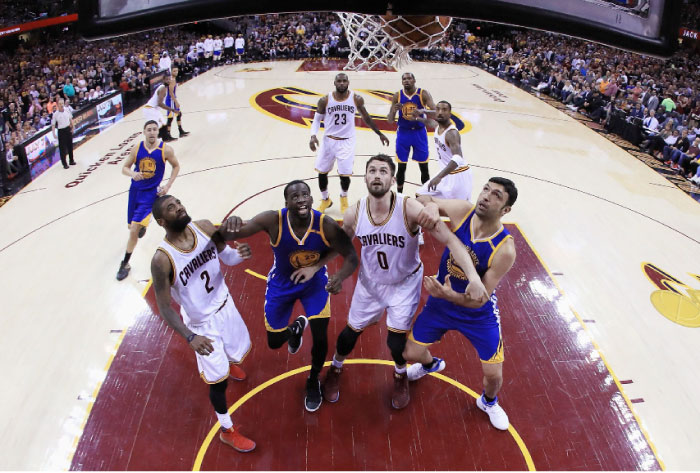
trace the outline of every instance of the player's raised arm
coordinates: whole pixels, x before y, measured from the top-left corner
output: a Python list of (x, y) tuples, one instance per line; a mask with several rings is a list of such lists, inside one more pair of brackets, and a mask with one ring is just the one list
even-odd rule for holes
[(470, 201), (458, 199), (442, 199), (427, 195), (421, 195), (416, 198), (424, 207), (418, 217), (418, 224), (425, 227), (430, 228), (430, 225), (426, 222), (435, 222), (436, 215), (448, 217), (451, 222), (451, 227), (454, 231), (474, 206)]
[(280, 226), (280, 215), (279, 211), (269, 210), (259, 214), (247, 221), (243, 221), (239, 216), (231, 216), (221, 225), (217, 231), (221, 238), (225, 241), (235, 240), (249, 237), (264, 230), (269, 236), (272, 242), (277, 240)]
[(357, 254), (350, 238), (337, 223), (332, 218), (324, 217), (322, 222), (324, 234), (331, 248), (343, 257), (343, 264), (339, 271), (329, 277), (326, 289), (330, 294), (337, 294), (342, 288), (342, 282), (353, 273), (359, 264), (359, 260)]
[(396, 120), (396, 114), (398, 111), (400, 107), (399, 100), (399, 92), (398, 92), (393, 95), (393, 96), (389, 112), (387, 116), (387, 121), (390, 123), (394, 123)]

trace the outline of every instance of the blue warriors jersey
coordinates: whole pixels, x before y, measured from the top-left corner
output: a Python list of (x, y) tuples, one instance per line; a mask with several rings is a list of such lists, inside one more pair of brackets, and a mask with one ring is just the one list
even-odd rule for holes
[(422, 91), (419, 87), (414, 94), (410, 96), (406, 95), (403, 89), (399, 92), (399, 102), (402, 106), (399, 110), (398, 128), (417, 129), (425, 129), (425, 125), (422, 123), (412, 118), (412, 112), (417, 109), (422, 109), (424, 108), (421, 97)]
[[(477, 272), (482, 278), (490, 267), (494, 256), (500, 247), (507, 239), (512, 237), (503, 225), (498, 232), (487, 238), (481, 239), (474, 239), (472, 235), (472, 224), (475, 213), (473, 207), (465, 218), (454, 232), (459, 239), (466, 247), (467, 251), (471, 257)], [(463, 270), (459, 266), (448, 248), (445, 249), (440, 262), (437, 279), (442, 285), (449, 274), (452, 288), (457, 292), (464, 293), (469, 282)], [(469, 318), (482, 318), (492, 316), (498, 312), (495, 302), (496, 298), (492, 295), (487, 303), (479, 309), (468, 308), (455, 305), (443, 299), (430, 297), (427, 304), (449, 305), (452, 313), (464, 315)]]
[(170, 90), (170, 86), (166, 87), (166, 96), (164, 102), (167, 106), (174, 108), (174, 99), (176, 95), (176, 91), (177, 85), (176, 83), (173, 87), (172, 96)]
[(157, 188), (160, 184), (163, 178), (165, 169), (164, 144), (161, 140), (156, 149), (149, 153), (146, 149), (143, 140), (139, 145), (133, 171), (141, 172), (145, 179), (138, 181), (131, 180), (131, 188), (141, 190)]
[(277, 293), (288, 291), (297, 292), (301, 287), (315, 283), (317, 279), (327, 279), (326, 268), (317, 271), (311, 279), (296, 285), (291, 279), (292, 273), (298, 269), (316, 264), (330, 247), (323, 232), (322, 221), (325, 215), (316, 210), (312, 210), (311, 221), (308, 230), (302, 238), (298, 239), (294, 232), (288, 219), (288, 209), (285, 208), (279, 211), (279, 230), (277, 242), (271, 243), (274, 256), (273, 265), (268, 275), (268, 286), (275, 289)]

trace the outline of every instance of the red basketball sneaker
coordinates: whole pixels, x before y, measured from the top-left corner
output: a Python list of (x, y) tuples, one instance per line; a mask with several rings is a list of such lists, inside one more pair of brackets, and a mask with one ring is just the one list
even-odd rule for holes
[(247, 376), (246, 374), (238, 365), (234, 364), (230, 364), (230, 372), (229, 377), (234, 380), (240, 381), (245, 380)]
[(232, 427), (221, 431), (220, 436), (220, 440), (231, 447), (240, 452), (249, 452), (255, 449), (256, 443), (244, 436), (237, 430)]

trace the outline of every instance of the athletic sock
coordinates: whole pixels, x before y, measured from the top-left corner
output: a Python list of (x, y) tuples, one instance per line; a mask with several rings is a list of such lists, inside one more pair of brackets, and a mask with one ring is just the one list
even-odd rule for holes
[(336, 359), (335, 355), (334, 354), (332, 362), (332, 366), (336, 367), (337, 368), (342, 368), (344, 361), (340, 361)]
[(329, 198), (329, 194), (328, 190), (324, 190), (326, 191), (321, 191), (322, 198), (323, 200), (327, 200)]
[(349, 192), (345, 191), (341, 190), (340, 195), (342, 197), (347, 197), (348, 193)]
[(233, 423), (229, 413), (228, 412), (223, 414), (221, 414), (217, 412), (215, 412), (220, 424), (221, 424), (222, 428), (226, 430), (232, 427)]
[(395, 367), (395, 372), (399, 374), (403, 374), (407, 372), (407, 369), (405, 365), (404, 364), (403, 368), (399, 368), (396, 364)]
[(132, 253), (127, 252), (126, 251), (125, 256), (121, 264), (121, 266), (123, 266), (127, 265), (132, 254)]

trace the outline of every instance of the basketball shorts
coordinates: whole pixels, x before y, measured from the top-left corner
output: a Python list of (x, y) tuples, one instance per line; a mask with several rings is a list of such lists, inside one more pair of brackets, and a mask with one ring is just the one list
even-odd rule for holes
[(348, 317), (348, 325), (357, 332), (363, 330), (368, 326), (378, 322), (385, 310), (387, 314), (386, 324), (389, 330), (397, 332), (408, 332), (411, 327), (412, 320), (418, 306), (420, 298), (423, 273), (423, 267), (421, 264), (418, 269), (400, 282), (395, 284), (378, 284), (366, 279), (361, 273), (357, 280)]
[(163, 114), (160, 107), (153, 107), (146, 105), (143, 110), (144, 122), (152, 120), (158, 123), (159, 128), (166, 124)]
[(143, 226), (148, 226), (151, 216), (152, 206), (157, 197), (157, 187), (145, 189), (136, 188), (132, 186), (129, 190), (127, 220), (128, 224), (135, 223), (139, 224)]
[(327, 273), (316, 274), (310, 281), (292, 286), (286, 286), (278, 287), (273, 284), (268, 283), (265, 296), (264, 312), (266, 329), (271, 332), (277, 332), (285, 330), (290, 322), (292, 311), (297, 300), (301, 302), (308, 319), (325, 318), (330, 318), (330, 295), (325, 289), (328, 280)]
[(429, 190), (428, 187), (430, 181), (426, 182), (421, 188), (416, 191), (416, 195), (428, 195), (444, 199), (451, 199), (470, 200), (472, 191), (472, 170), (467, 165), (454, 171), (443, 178), (440, 182), (435, 190)]
[(215, 57), (219, 57), (221, 55), (221, 51), (219, 50), (215, 50), (213, 54), (214, 54)]
[(402, 163), (408, 162), (409, 153), (412, 147), (413, 151), (411, 158), (415, 161), (422, 163), (427, 161), (429, 157), (429, 152), (426, 128), (413, 129), (402, 127), (398, 127), (397, 131), (396, 146), (396, 153), (398, 161)]
[(474, 309), (472, 316), (466, 316), (464, 308), (454, 306), (453, 304), (430, 297), (415, 322), (409, 338), (420, 345), (429, 345), (440, 340), (445, 333), (450, 330), (457, 330), (468, 339), (477, 351), (481, 361), (485, 363), (502, 363), (504, 359), (504, 349), (501, 335), (500, 318), (495, 293), (491, 299), (493, 306), (485, 310)]
[[(226, 302), (219, 310), (210, 316), (204, 322), (197, 324), (185, 323), (190, 330), (198, 335), (204, 336), (212, 340), (214, 351), (206, 356), (195, 353), (197, 361), (198, 370), (203, 380), (208, 384), (214, 384), (222, 381), (229, 376), (229, 363), (241, 363), (251, 348), (251, 339), (246, 325), (236, 307), (230, 295), (228, 295)], [(186, 313), (182, 317), (187, 320)]]
[(341, 176), (350, 176), (353, 174), (355, 145), (356, 139), (353, 137), (342, 140), (338, 140), (324, 136), (321, 141), (315, 164), (315, 168), (318, 173), (324, 174), (332, 171), (336, 158), (338, 162), (337, 166), (338, 172)]
[(198, 53), (197, 53), (199, 58), (203, 58), (204, 56), (204, 52), (202, 51), (198, 51)]
[(236, 48), (236, 52), (239, 56), (240, 55), (244, 54), (244, 48)]

